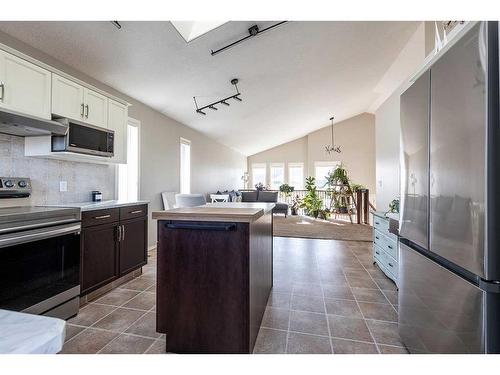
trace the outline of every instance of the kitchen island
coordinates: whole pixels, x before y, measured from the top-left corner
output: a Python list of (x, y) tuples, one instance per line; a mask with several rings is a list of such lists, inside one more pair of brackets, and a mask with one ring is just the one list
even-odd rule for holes
[(153, 212), (153, 219), (158, 219), (157, 290), (157, 332), (166, 333), (166, 351), (180, 353), (252, 353), (272, 285), (272, 210), (275, 204), (257, 203), (216, 203), (203, 206)]

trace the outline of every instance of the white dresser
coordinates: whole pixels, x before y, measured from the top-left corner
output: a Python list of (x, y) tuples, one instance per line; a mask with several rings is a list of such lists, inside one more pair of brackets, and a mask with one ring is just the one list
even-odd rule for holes
[(384, 273), (398, 285), (398, 261), (399, 257), (398, 252), (398, 237), (394, 234), (389, 232), (389, 219), (384, 212), (372, 212), (373, 216), (373, 259)]

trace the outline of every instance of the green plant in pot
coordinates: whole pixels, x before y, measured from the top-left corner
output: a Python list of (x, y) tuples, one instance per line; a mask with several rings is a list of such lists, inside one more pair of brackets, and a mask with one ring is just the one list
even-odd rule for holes
[(310, 176), (305, 179), (305, 187), (307, 192), (301, 202), (300, 207), (305, 209), (306, 215), (316, 218), (318, 217), (323, 206), (323, 202), (320, 198), (317, 191), (315, 178)]
[(293, 191), (294, 191), (294, 187), (289, 185), (285, 183), (286, 184), (282, 184), (279, 188), (279, 191), (283, 193), (285, 197), (290, 197)]
[(298, 211), (301, 206), (302, 201), (298, 195), (296, 195), (293, 199), (291, 207), (291, 214), (295, 216), (296, 215), (298, 215)]

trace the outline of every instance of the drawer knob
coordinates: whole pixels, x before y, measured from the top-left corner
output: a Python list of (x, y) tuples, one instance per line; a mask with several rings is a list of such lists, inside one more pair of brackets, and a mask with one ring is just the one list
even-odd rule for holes
[(379, 225), (381, 223), (379, 222), (375, 222), (376, 225)]
[(389, 250), (390, 249), (392, 249), (394, 248), (390, 245), (388, 245)]
[(388, 265), (391, 267), (393, 267), (393, 264), (389, 262)]
[(374, 237), (377, 239), (379, 239), (379, 237), (377, 236)]
[(94, 217), (94, 219), (99, 219), (97, 220), (102, 219), (103, 219), (111, 217), (111, 215), (109, 214), (107, 215), (103, 215)]
[(377, 251), (376, 250), (376, 254), (380, 255), (381, 254)]

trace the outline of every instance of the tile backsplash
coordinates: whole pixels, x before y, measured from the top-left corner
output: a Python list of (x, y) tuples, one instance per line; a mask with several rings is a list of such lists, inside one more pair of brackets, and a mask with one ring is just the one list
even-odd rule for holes
[[(41, 205), (60, 204), (91, 201), (90, 191), (99, 189), (103, 194), (103, 200), (115, 199), (115, 165), (106, 165), (56, 160), (24, 156), (24, 138), (15, 136), (0, 134), (0, 176), (15, 177), (30, 177), (32, 184), (32, 194), (30, 198), (8, 199), (0, 199), (0, 206), (25, 205)], [(59, 192), (59, 181), (67, 181), (67, 192)]]

